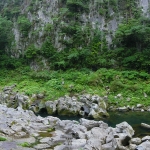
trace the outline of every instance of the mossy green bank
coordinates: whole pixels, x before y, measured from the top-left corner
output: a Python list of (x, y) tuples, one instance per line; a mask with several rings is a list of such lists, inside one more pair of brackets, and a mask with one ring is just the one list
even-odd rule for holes
[[(29, 67), (24, 67), (13, 70), (4, 70), (4, 69), (0, 71), (0, 91), (5, 87), (13, 84), (17, 85), (15, 90), (25, 94), (31, 97), (33, 93), (34, 94), (43, 93), (45, 96), (44, 101), (50, 100), (53, 101), (64, 95), (75, 96), (82, 94), (96, 94), (100, 96), (108, 96), (108, 101), (110, 105), (125, 106), (129, 105), (131, 106), (135, 105), (139, 103), (146, 106), (150, 105), (150, 75), (144, 72), (130, 71), (119, 71), (112, 69), (107, 69), (103, 68), (99, 69), (95, 72), (88, 69), (84, 69), (80, 70), (71, 69), (66, 71), (48, 71), (48, 70), (36, 72), (29, 69)], [(121, 98), (117, 100), (116, 96), (121, 93)]]

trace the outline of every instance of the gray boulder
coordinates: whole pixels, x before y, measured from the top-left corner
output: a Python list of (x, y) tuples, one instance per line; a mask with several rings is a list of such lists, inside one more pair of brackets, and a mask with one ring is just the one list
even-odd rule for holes
[(134, 134), (134, 131), (132, 127), (126, 122), (121, 122), (123, 123), (117, 124), (115, 129), (113, 129), (114, 137), (116, 139), (117, 145), (119, 149), (124, 149), (126, 150), (126, 147), (130, 146), (129, 145), (129, 143), (131, 139)]
[(80, 110), (81, 110), (81, 108), (83, 105), (84, 104), (75, 100), (70, 97), (65, 97), (63, 98), (59, 98), (58, 101), (57, 107), (57, 111), (59, 115), (64, 115), (73, 116), (78, 115)]
[(45, 101), (45, 106), (48, 114), (50, 115), (55, 114), (57, 109), (56, 106), (58, 103), (58, 101), (47, 101), (46, 103)]
[(96, 104), (92, 104), (91, 108), (90, 109), (90, 114), (89, 112), (88, 116), (93, 118), (96, 119), (101, 119), (105, 117), (109, 117), (109, 115), (106, 110), (106, 106), (105, 102), (101, 102), (103, 103), (100, 103), (100, 105)]
[(140, 108), (144, 105), (140, 104), (137, 104), (136, 107), (138, 108)]
[(150, 141), (150, 136), (146, 136), (142, 138), (142, 142), (149, 141)]
[(115, 144), (112, 142), (108, 143), (102, 145), (102, 150), (116, 150), (117, 147), (116, 144), (117, 146), (116, 142)]
[(93, 128), (94, 127), (99, 127), (99, 122), (98, 121), (83, 119), (85, 118), (81, 118), (79, 121), (82, 126), (84, 126), (89, 130)]
[(128, 109), (125, 105), (124, 107), (120, 107), (119, 106), (118, 111), (124, 112), (129, 110)]
[(136, 147), (136, 150), (149, 150), (150, 148), (150, 141), (146, 141), (142, 143)]
[(129, 147), (130, 150), (135, 150), (137, 146), (136, 144), (130, 144)]
[(134, 131), (132, 127), (126, 122), (122, 122), (122, 123), (116, 125), (116, 127), (114, 131), (117, 133), (124, 133), (130, 137), (130, 138), (134, 135)]
[(89, 138), (91, 139), (87, 140), (87, 143), (85, 147), (84, 146), (85, 150), (87, 146), (89, 150), (90, 149), (93, 150), (91, 149), (101, 150), (102, 149), (102, 145), (101, 144), (100, 139), (96, 138), (98, 139), (94, 138)]
[(130, 142), (132, 144), (136, 144), (137, 145), (141, 144), (142, 141), (141, 138), (132, 138)]

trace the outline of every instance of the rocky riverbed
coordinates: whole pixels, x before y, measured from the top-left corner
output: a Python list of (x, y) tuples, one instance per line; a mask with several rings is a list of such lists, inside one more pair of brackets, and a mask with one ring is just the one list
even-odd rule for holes
[[(134, 130), (127, 122), (123, 122), (119, 124), (117, 124), (115, 128), (110, 127), (105, 123), (103, 121), (99, 121), (89, 120), (81, 118), (79, 122), (75, 121), (65, 120), (61, 120), (55, 117), (49, 116), (44, 118), (37, 116), (30, 110), (24, 110), (20, 107), (15, 108), (17, 109), (9, 108), (4, 105), (0, 105), (0, 137), (6, 138), (6, 141), (0, 141), (0, 149), (3, 150), (46, 150), (68, 150), (66, 149), (73, 150), (77, 150), (81, 149), (86, 150), (90, 150), (94, 149), (99, 150), (142, 150), (147, 150), (150, 146), (150, 136), (146, 136), (142, 138), (133, 138), (134, 134)], [(23, 146), (29, 146), (27, 147), (21, 147)]]
[[(106, 117), (110, 116), (109, 115), (107, 111), (119, 111), (123, 112), (130, 111), (150, 111), (150, 106), (145, 107), (141, 104), (137, 104), (134, 106), (129, 106), (117, 107), (117, 105), (113, 106), (109, 103), (109, 100), (107, 96), (108, 95), (104, 96), (93, 95), (89, 94), (75, 95), (71, 97), (66, 95), (57, 99), (53, 101), (50, 100), (48, 101), (43, 100), (45, 99), (44, 94), (34, 94), (30, 97), (24, 94), (25, 93), (20, 93), (15, 89), (17, 85), (14, 85), (6, 87), (0, 92), (0, 104), (5, 104), (9, 107), (13, 108), (17, 108), (19, 106), (23, 108), (24, 109), (28, 109), (32, 110), (36, 113), (40, 113), (39, 112), (44, 110), (45, 111), (50, 115), (56, 115), (54, 114), (62, 115), (67, 116), (65, 115), (72, 116), (76, 116), (78, 115), (82, 117), (87, 117), (99, 120), (100, 119)], [(119, 100), (121, 101), (123, 95), (119, 94), (115, 97), (116, 101)]]
[[(138, 104), (132, 108), (128, 107), (117, 108), (108, 106), (108, 101), (107, 96), (101, 97), (97, 95), (93, 95), (87, 94), (75, 96), (71, 97), (67, 96), (62, 97), (57, 100), (53, 101), (43, 101), (44, 97), (42, 94), (32, 95), (32, 97), (29, 97), (14, 90), (17, 85), (12, 85), (3, 89), (0, 94), (0, 150), (53, 150), (51, 149), (58, 150), (98, 150), (149, 150), (150, 144), (150, 136), (146, 136), (142, 138), (134, 137), (134, 131), (132, 127), (126, 122), (119, 123), (114, 127), (110, 127), (102, 121), (89, 120), (82, 118), (78, 121), (64, 120), (60, 120), (58, 117), (49, 116), (57, 113), (61, 115), (77, 115), (84, 116), (99, 120), (103, 117), (109, 116), (106, 110), (119, 111), (127, 111), (131, 110), (136, 111), (149, 111), (149, 107), (146, 108), (140, 104)], [(35, 113), (39, 112), (44, 109), (50, 115), (46, 117), (36, 116)]]

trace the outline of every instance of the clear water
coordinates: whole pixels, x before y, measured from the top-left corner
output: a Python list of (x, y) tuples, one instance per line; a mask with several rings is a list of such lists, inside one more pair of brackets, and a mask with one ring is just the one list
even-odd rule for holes
[(115, 127), (117, 123), (118, 124), (124, 121), (125, 121), (131, 125), (135, 131), (135, 137), (142, 137), (148, 135), (150, 135), (150, 129), (148, 129), (141, 127), (141, 123), (145, 123), (150, 125), (150, 112), (110, 112), (109, 115), (110, 113), (110, 118), (106, 119), (104, 119), (104, 122), (108, 123), (109, 126), (114, 127)]
[[(115, 127), (117, 123), (118, 124), (124, 121), (125, 121), (132, 126), (135, 132), (135, 137), (142, 137), (148, 135), (150, 136), (150, 129), (146, 129), (142, 127), (141, 128), (141, 123), (145, 123), (150, 125), (150, 112), (109, 112), (110, 117), (109, 118), (105, 118), (101, 120), (105, 122), (110, 126), (113, 127)], [(55, 117), (57, 117), (61, 119), (62, 120), (73, 120), (80, 121), (78, 120), (82, 117), (78, 116), (61, 116), (55, 115)], [(44, 117), (48, 115), (46, 114), (39, 114)]]

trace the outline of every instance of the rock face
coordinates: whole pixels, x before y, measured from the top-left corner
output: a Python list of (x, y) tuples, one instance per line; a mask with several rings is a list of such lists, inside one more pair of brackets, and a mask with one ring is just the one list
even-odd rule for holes
[(80, 108), (81, 108), (83, 104), (79, 102), (78, 102), (76, 98), (72, 98), (67, 96), (66, 97), (60, 98), (58, 100), (57, 111), (59, 115), (71, 115), (69, 116), (73, 115), (74, 115), (74, 116), (79, 114)]
[[(48, 116), (44, 118), (37, 116), (30, 110), (23, 110), (20, 106), (16, 109), (10, 108), (4, 105), (0, 105), (0, 136), (6, 138), (6, 141), (0, 141), (0, 149), (3, 150), (42, 150), (46, 149), (63, 150), (68, 149), (73, 150), (77, 150), (81, 149), (86, 150), (90, 150), (94, 149), (101, 150), (142, 150), (140, 149), (148, 150), (150, 143), (149, 136), (143, 137), (142, 139), (138, 138), (133, 138), (134, 132), (132, 128), (127, 122), (123, 122), (119, 124), (117, 124), (115, 128), (110, 127), (105, 123), (103, 121), (99, 121), (89, 120), (81, 118), (79, 122), (75, 121), (67, 120), (61, 120), (55, 117)], [(28, 147), (20, 147), (24, 144), (28, 144)]]
[(78, 97), (80, 98), (74, 97), (70, 97), (68, 96), (62, 97), (57, 100), (53, 102), (52, 101), (48, 101), (45, 103), (48, 114), (50, 114), (51, 115), (56, 113), (56, 112), (60, 115), (68, 115), (73, 116), (77, 115), (86, 116), (96, 119), (99, 119), (103, 117), (108, 117), (109, 115), (106, 110), (107, 108), (107, 103), (103, 98), (96, 95), (93, 96), (88, 94), (86, 95), (82, 95)]
[(23, 94), (18, 93), (20, 92), (15, 92), (14, 89), (16, 86), (15, 84), (11, 86), (4, 87), (3, 91), (0, 93), (0, 104), (7, 104), (8, 108), (9, 107), (17, 108), (19, 106), (25, 108), (27, 108), (28, 104), (30, 100), (29, 97)]

